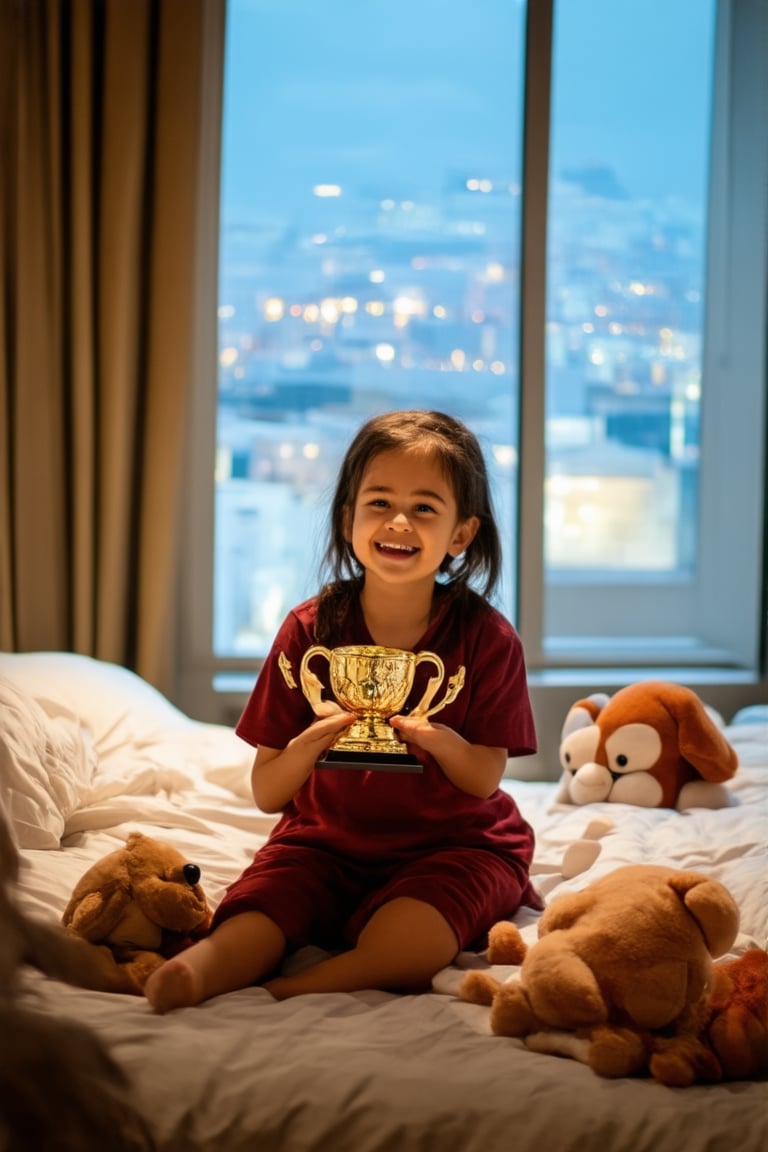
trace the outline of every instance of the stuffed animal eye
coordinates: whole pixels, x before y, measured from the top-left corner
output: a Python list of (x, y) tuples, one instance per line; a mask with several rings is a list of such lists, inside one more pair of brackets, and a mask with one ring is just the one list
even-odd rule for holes
[(624, 725), (618, 728), (606, 738), (605, 745), (608, 769), (622, 773), (642, 771), (648, 771), (657, 763), (662, 751), (661, 738), (658, 732), (648, 724), (637, 723)]
[(565, 737), (560, 746), (560, 758), (561, 766), (571, 772), (575, 772), (588, 762), (594, 760), (599, 740), (599, 729), (594, 725), (573, 731)]
[(201, 875), (201, 869), (195, 864), (189, 863), (184, 865), (183, 870), (184, 877), (187, 883), (191, 885), (195, 885), (199, 882)]

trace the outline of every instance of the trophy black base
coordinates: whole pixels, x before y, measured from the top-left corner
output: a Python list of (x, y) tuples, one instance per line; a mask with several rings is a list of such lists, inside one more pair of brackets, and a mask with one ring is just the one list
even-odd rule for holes
[(414, 756), (408, 753), (384, 753), (345, 751), (331, 748), (316, 763), (317, 768), (329, 768), (378, 771), (419, 774), (423, 773), (423, 764)]

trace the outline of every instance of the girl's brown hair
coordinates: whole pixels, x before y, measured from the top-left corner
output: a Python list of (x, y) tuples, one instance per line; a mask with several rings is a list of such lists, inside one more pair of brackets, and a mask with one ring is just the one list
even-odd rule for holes
[(423, 410), (389, 412), (372, 418), (361, 427), (347, 451), (340, 470), (329, 514), (329, 542), (323, 559), (322, 570), (328, 581), (320, 593), (316, 627), (317, 638), (322, 642), (330, 640), (335, 627), (344, 616), (353, 596), (362, 583), (363, 570), (344, 531), (354, 506), (365, 470), (376, 456), (394, 450), (423, 452), (436, 461), (451, 485), (460, 522), (474, 516), (479, 519), (479, 529), (463, 554), (456, 558), (446, 555), (440, 568), (441, 583), (455, 595), (464, 596), (472, 584), (484, 599), (489, 599), (499, 579), (501, 568), (501, 545), (494, 517), (485, 461), (477, 437), (460, 421), (442, 412)]

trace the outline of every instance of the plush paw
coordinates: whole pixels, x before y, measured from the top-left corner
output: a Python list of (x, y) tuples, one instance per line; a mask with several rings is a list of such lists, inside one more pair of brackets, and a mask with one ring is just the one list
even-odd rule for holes
[(459, 987), (459, 996), (467, 1002), (485, 1006), (491, 1006), (495, 994), (500, 986), (494, 978), (485, 972), (470, 970), (464, 976)]
[(492, 926), (488, 935), (488, 944), (487, 957), (490, 964), (517, 965), (521, 964), (528, 949), (517, 927), (511, 921), (501, 921)]
[(594, 841), (581, 840), (572, 842), (564, 852), (562, 864), (562, 875), (565, 880), (571, 879), (587, 871), (597, 859), (601, 852), (601, 845)]
[(735, 805), (738, 801), (733, 792), (722, 783), (715, 783), (702, 780), (695, 780), (685, 783), (681, 788), (675, 806), (680, 812), (695, 808), (702, 808), (717, 810)]
[(123, 965), (127, 978), (133, 986), (132, 990), (137, 994), (143, 994), (146, 983), (150, 976), (165, 964), (165, 958), (159, 953), (144, 951), (136, 954), (133, 959)]
[(713, 1052), (696, 1038), (683, 1036), (656, 1040), (649, 1064), (651, 1075), (662, 1084), (675, 1087), (686, 1087), (696, 1082), (716, 1083), (722, 1079), (722, 1069)]
[(525, 992), (517, 982), (499, 986), (491, 1004), (490, 1023), (491, 1030), (495, 1035), (521, 1037), (541, 1028), (541, 1023), (535, 1015)]
[(636, 1075), (647, 1067), (648, 1053), (646, 1042), (640, 1034), (625, 1028), (599, 1027), (591, 1032), (587, 1061), (595, 1073), (603, 1077), (614, 1078)]

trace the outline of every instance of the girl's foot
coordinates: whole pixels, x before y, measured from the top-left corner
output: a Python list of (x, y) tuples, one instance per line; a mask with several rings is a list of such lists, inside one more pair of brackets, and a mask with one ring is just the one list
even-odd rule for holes
[(163, 1014), (174, 1009), (199, 1004), (204, 998), (201, 975), (188, 964), (182, 954), (167, 961), (149, 976), (144, 987), (144, 993), (155, 1013)]

